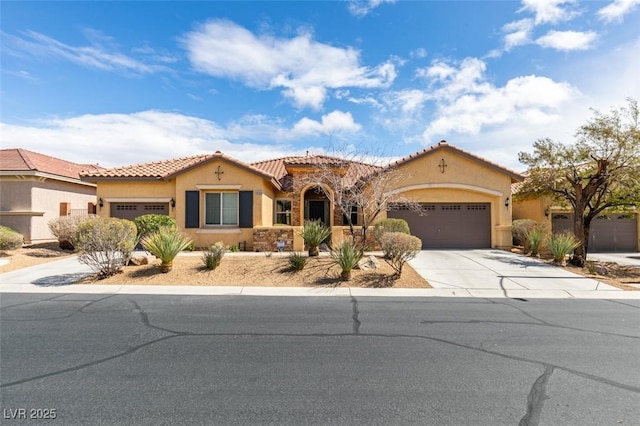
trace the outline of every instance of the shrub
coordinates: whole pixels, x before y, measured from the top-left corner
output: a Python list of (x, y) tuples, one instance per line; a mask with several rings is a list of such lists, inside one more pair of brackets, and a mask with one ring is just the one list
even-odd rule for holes
[(529, 248), (528, 246), (527, 233), (538, 225), (538, 222), (531, 219), (519, 219), (512, 222), (512, 231), (513, 243), (516, 245), (520, 245), (524, 247), (525, 253)]
[(373, 230), (373, 234), (376, 240), (380, 243), (383, 234), (387, 232), (399, 232), (404, 233), (410, 235), (410, 229), (408, 223), (403, 219), (388, 218), (380, 221), (375, 224)]
[(419, 238), (399, 232), (384, 233), (381, 239), (381, 245), (386, 256), (385, 261), (395, 270), (394, 277), (398, 278), (401, 276), (402, 268), (407, 261), (415, 257), (417, 253), (421, 250), (422, 242)]
[(545, 238), (546, 232), (542, 227), (537, 226), (529, 230), (526, 234), (526, 238), (528, 242), (529, 249), (532, 256), (538, 256), (542, 247), (542, 244)]
[(288, 259), (291, 269), (296, 270), (294, 271), (299, 271), (303, 270), (305, 266), (308, 259), (309, 258), (302, 253), (296, 252), (294, 252), (289, 255)]
[(24, 240), (23, 236), (14, 230), (8, 227), (0, 226), (0, 250), (13, 250), (22, 247)]
[(146, 235), (141, 238), (141, 243), (144, 249), (162, 261), (160, 267), (161, 272), (166, 273), (171, 270), (173, 261), (179, 252), (189, 247), (192, 241), (188, 238), (184, 236), (176, 229), (172, 227), (165, 227)]
[(217, 242), (204, 251), (202, 256), (202, 260), (206, 268), (210, 270), (215, 270), (219, 266), (224, 255), (226, 251), (225, 245), (221, 242)]
[(309, 256), (318, 256), (319, 252), (319, 246), (331, 233), (330, 229), (324, 226), (321, 221), (317, 220), (318, 221), (306, 221), (300, 234), (308, 248)]
[(98, 217), (94, 215), (90, 215), (86, 216), (63, 216), (53, 219), (47, 223), (51, 233), (58, 239), (60, 248), (71, 250), (73, 250), (75, 246), (74, 241), (73, 241), (78, 229), (79, 224), (86, 220)]
[(358, 263), (363, 257), (363, 250), (357, 247), (355, 243), (351, 240), (344, 240), (337, 249), (331, 251), (330, 255), (334, 264), (338, 265), (341, 269), (341, 279), (347, 281), (351, 280), (351, 270), (356, 267)]
[(547, 245), (553, 256), (554, 262), (564, 264), (567, 255), (572, 253), (574, 249), (578, 247), (580, 243), (576, 238), (574, 234), (569, 232), (552, 234), (550, 237)]
[(229, 251), (232, 252), (239, 252), (240, 250), (238, 245), (230, 245), (228, 248)]
[(79, 223), (75, 234), (73, 238), (74, 244), (79, 254), (79, 260), (93, 269), (97, 274), (99, 278), (104, 278), (122, 271), (123, 266), (127, 264), (137, 242), (137, 228), (133, 222), (125, 219), (92, 217), (86, 218)]
[(147, 214), (135, 218), (134, 221), (138, 231), (138, 235), (141, 239), (144, 236), (158, 231), (162, 228), (168, 228), (177, 229), (176, 221), (169, 216), (160, 214)]

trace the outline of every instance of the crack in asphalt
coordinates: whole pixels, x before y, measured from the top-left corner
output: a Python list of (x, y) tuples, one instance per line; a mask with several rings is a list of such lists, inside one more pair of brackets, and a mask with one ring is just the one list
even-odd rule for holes
[[(101, 301), (108, 299), (117, 295), (112, 294), (102, 298), (94, 300), (88, 301), (83, 301), (88, 303), (86, 303), (78, 309), (71, 313), (67, 315), (54, 317), (50, 317), (30, 319), (3, 319), (4, 322), (29, 322), (50, 321), (55, 320), (66, 319), (80, 313), (86, 313), (84, 310), (90, 306)], [(60, 302), (66, 302), (70, 303), (77, 302), (84, 302), (81, 300), (53, 300), (54, 298), (50, 299), (45, 299), (41, 301)], [(20, 306), (18, 305), (14, 305), (11, 307)]]
[(351, 300), (352, 308), (353, 316), (352, 314), (353, 323), (352, 328), (353, 334), (357, 335), (361, 333), (359, 331), (361, 324), (359, 317), (358, 302), (355, 297), (351, 296)]
[(35, 301), (20, 303), (12, 305), (5, 306), (0, 308), (0, 311), (3, 311), (7, 309), (28, 305), (39, 303), (47, 301), (53, 301), (58, 298), (63, 297), (68, 295), (66, 294), (60, 294), (62, 295), (57, 295), (52, 297)]
[[(435, 337), (429, 336), (402, 334), (370, 333), (359, 333), (359, 326), (360, 322), (357, 318), (358, 311), (356, 299), (352, 297), (354, 328), (357, 324), (357, 333), (312, 333), (308, 334), (286, 333), (197, 333), (185, 331), (177, 331), (157, 326), (151, 323), (148, 315), (138, 303), (133, 300), (129, 299), (138, 315), (143, 326), (171, 334), (139, 345), (134, 346), (120, 353), (83, 364), (44, 374), (7, 383), (0, 384), (0, 388), (6, 388), (98, 365), (132, 354), (142, 349), (161, 342), (178, 337), (267, 337), (332, 338), (349, 337), (414, 339), (431, 341), (506, 359), (513, 361), (542, 366), (545, 368), (545, 373), (535, 383), (541, 382), (536, 389), (543, 387), (542, 396), (549, 376), (554, 370), (559, 370), (593, 381), (610, 386), (635, 393), (640, 394), (640, 387), (633, 386), (559, 365), (552, 364), (515, 355), (510, 355)], [(534, 425), (538, 423), (522, 423), (527, 417), (526, 415), (521, 421), (521, 425)], [(537, 403), (532, 405), (541, 406), (541, 398), (537, 397)]]
[(527, 411), (524, 417), (519, 421), (519, 426), (538, 426), (544, 405), (545, 401), (550, 398), (546, 393), (546, 388), (550, 377), (554, 371), (554, 367), (546, 366), (542, 375), (537, 378), (530, 391), (527, 398)]
[(622, 302), (618, 300), (604, 299), (605, 300), (609, 302), (618, 304), (633, 308), (638, 309), (640, 309), (640, 306), (632, 305), (631, 304)]

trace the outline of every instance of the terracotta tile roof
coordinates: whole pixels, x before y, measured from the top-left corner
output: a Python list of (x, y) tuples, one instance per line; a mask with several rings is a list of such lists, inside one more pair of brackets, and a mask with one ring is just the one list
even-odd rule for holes
[(137, 164), (121, 167), (106, 169), (82, 174), (83, 180), (90, 181), (114, 179), (119, 179), (168, 180), (179, 174), (184, 172), (192, 168), (217, 159), (222, 159), (260, 175), (267, 179), (272, 180), (277, 187), (279, 185), (274, 175), (263, 170), (224, 154), (217, 150), (214, 154), (205, 154), (147, 163)]
[(365, 163), (334, 157), (319, 155), (306, 156), (294, 156), (268, 160), (252, 163), (253, 166), (262, 170), (274, 176), (285, 190), (290, 190), (292, 185), (291, 177), (287, 170), (287, 166), (344, 166), (349, 169), (344, 177), (345, 184), (352, 183), (356, 180), (381, 169), (381, 167)]
[(388, 167), (395, 167), (414, 160), (420, 157), (441, 149), (447, 149), (458, 153), (465, 157), (478, 161), (489, 167), (508, 175), (512, 178), (512, 183), (519, 182), (524, 180), (524, 176), (517, 172), (499, 165), (495, 163), (459, 148), (452, 145), (443, 140), (436, 145), (430, 147), (423, 150), (402, 158), (392, 163)]
[(25, 172), (29, 171), (45, 173), (73, 179), (80, 179), (81, 174), (85, 172), (95, 172), (103, 170), (100, 166), (89, 164), (79, 164), (27, 150), (19, 148), (5, 149), (0, 150), (0, 171), (7, 172), (13, 171), (18, 172)]

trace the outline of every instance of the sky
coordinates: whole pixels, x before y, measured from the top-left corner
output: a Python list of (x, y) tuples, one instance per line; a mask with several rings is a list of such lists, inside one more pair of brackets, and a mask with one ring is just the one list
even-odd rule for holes
[(305, 154), (352, 155), (382, 163), (426, 149), (442, 140), (518, 172), (526, 169), (518, 160), (518, 152), (531, 150), (535, 140), (546, 137), (572, 144), (576, 130), (593, 116), (593, 108), (605, 113), (625, 105), (627, 97), (640, 100), (640, 0), (405, 1), (401, 0), (333, 1), (59, 1), (0, 1), (0, 6), (0, 145), (4, 148), (23, 148), (75, 162), (114, 167), (220, 151), (245, 162)]

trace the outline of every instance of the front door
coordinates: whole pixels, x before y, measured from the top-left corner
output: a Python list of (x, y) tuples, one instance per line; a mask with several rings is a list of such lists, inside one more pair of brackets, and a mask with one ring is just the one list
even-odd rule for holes
[(326, 214), (326, 210), (327, 202), (324, 200), (309, 200), (308, 205), (308, 219), (313, 221), (314, 220), (318, 220), (322, 222), (325, 226), (329, 226)]

